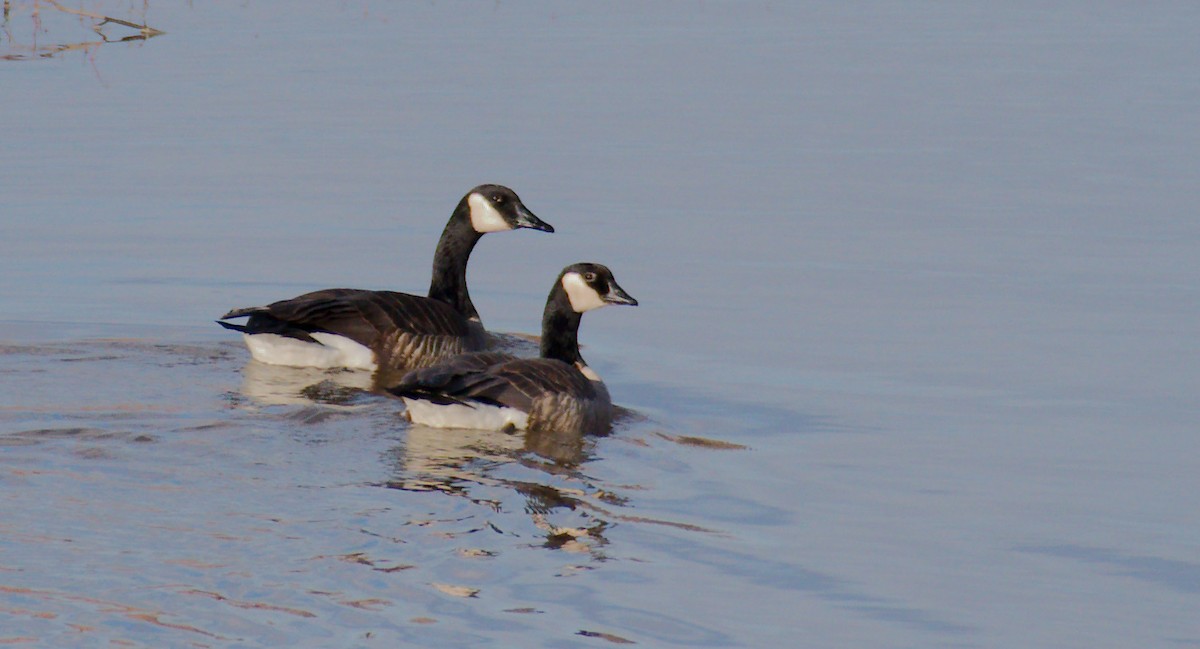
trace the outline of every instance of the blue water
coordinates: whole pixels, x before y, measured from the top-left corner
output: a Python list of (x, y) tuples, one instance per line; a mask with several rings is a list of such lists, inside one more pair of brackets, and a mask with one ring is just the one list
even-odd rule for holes
[[(23, 646), (591, 646), (1182, 647), (1200, 645), (1200, 452), (1199, 224), (1194, 201), (1200, 170), (1200, 7), (1109, 3), (1011, 4), (560, 3), (101, 3), (85, 8), (167, 32), (147, 40), (98, 44), (90, 22), (33, 2), (14, 2), (0, 32), (0, 196), (0, 642)], [(403, 422), (399, 403), (360, 391), (361, 375), (264, 368), (211, 320), (228, 310), (336, 285), (423, 292), (436, 237), (459, 196), (482, 181), (508, 184), (558, 232), (488, 235), (470, 261), (471, 294), (489, 329), (534, 334), (552, 277), (568, 262), (602, 261), (642, 306), (588, 314), (581, 335), (587, 357), (631, 416), (609, 437), (582, 440), (426, 430)], [(137, 31), (109, 23), (101, 31), (114, 41)]]

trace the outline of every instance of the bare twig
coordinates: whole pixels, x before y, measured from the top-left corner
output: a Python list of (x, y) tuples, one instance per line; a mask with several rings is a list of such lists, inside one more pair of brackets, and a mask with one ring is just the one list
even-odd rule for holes
[(63, 6), (58, 0), (43, 0), (47, 3), (62, 12), (94, 19), (100, 21), (96, 26), (97, 30), (101, 26), (107, 23), (113, 23), (139, 30), (142, 35), (148, 38), (166, 33), (164, 31), (152, 28), (145, 24), (140, 25), (132, 22), (86, 11), (79, 9), (75, 9)]

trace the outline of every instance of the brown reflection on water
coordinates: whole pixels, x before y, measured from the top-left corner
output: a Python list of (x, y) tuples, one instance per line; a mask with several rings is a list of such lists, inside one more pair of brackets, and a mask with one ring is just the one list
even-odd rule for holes
[(206, 591), (195, 589), (181, 591), (181, 594), (205, 597), (237, 608), (263, 610), (283, 613), (304, 618), (312, 618), (317, 617), (315, 613), (301, 609), (281, 606), (258, 601), (250, 601), (233, 599), (216, 592)]
[[(57, 618), (59, 614), (54, 612), (63, 610), (62, 602), (93, 608), (99, 613), (120, 615), (131, 621), (146, 623), (166, 629), (176, 630), (219, 640), (229, 639), (194, 625), (166, 620), (170, 613), (125, 604), (112, 600), (44, 589), (38, 589), (0, 585), (0, 593), (18, 596), (47, 606), (49, 610), (41, 611), (30, 609), (21, 612), (28, 616), (51, 620)], [(91, 631), (98, 631), (97, 627), (69, 624), (74, 631), (82, 635)], [(4, 638), (5, 643), (12, 642), (13, 638)], [(36, 642), (40, 639), (30, 638), (30, 642)]]

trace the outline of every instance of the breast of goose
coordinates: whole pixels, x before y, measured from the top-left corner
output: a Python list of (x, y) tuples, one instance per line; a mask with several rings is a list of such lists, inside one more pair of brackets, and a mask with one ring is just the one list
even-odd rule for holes
[(505, 429), (592, 433), (605, 433), (612, 424), (612, 405), (607, 388), (597, 374), (586, 363), (579, 352), (578, 331), (582, 313), (612, 304), (637, 306), (637, 302), (617, 284), (609, 268), (592, 262), (568, 265), (557, 278), (548, 297), (543, 316), (540, 358), (522, 359), (494, 352), (466, 354), (433, 366), (408, 373), (387, 391), (404, 400), (410, 421), (431, 427)]
[[(319, 290), (264, 306), (233, 309), (217, 320), (221, 326), (241, 333), (254, 360), (277, 365), (395, 371), (424, 367), (461, 353), (484, 349), (487, 337), (467, 288), (466, 269), (471, 251), (485, 233), (526, 228), (554, 233), (554, 228), (534, 215), (511, 189), (495, 184), (477, 186), (462, 197), (444, 228), (434, 254), (432, 279), (427, 297), (398, 292), (340, 288)], [(240, 324), (227, 321), (244, 317), (248, 320)]]

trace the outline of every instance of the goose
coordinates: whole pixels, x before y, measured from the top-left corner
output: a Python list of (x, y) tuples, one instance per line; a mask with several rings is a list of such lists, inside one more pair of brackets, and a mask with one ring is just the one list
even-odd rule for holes
[[(528, 210), (514, 191), (501, 185), (487, 184), (475, 187), (462, 197), (443, 230), (434, 254), (432, 279), (427, 297), (398, 292), (338, 288), (315, 291), (264, 306), (233, 309), (216, 321), (224, 328), (241, 332), (253, 359), (268, 364), (307, 367), (398, 371), (427, 366), (457, 354), (485, 349), (487, 336), (467, 290), (466, 269), (471, 250), (485, 233), (527, 228), (552, 233), (555, 229)], [(225, 321), (247, 316), (244, 325)]]
[(502, 430), (551, 431), (563, 433), (605, 433), (612, 425), (612, 406), (609, 393), (597, 373), (586, 364), (579, 351), (578, 334), (582, 313), (612, 304), (637, 306), (638, 302), (617, 284), (610, 270), (599, 263), (580, 263), (567, 266), (558, 276), (547, 299), (543, 317), (539, 358), (518, 358), (499, 352), (468, 353), (430, 367), (411, 371), (386, 391), (404, 400), (410, 422), (437, 428), (476, 428)]

